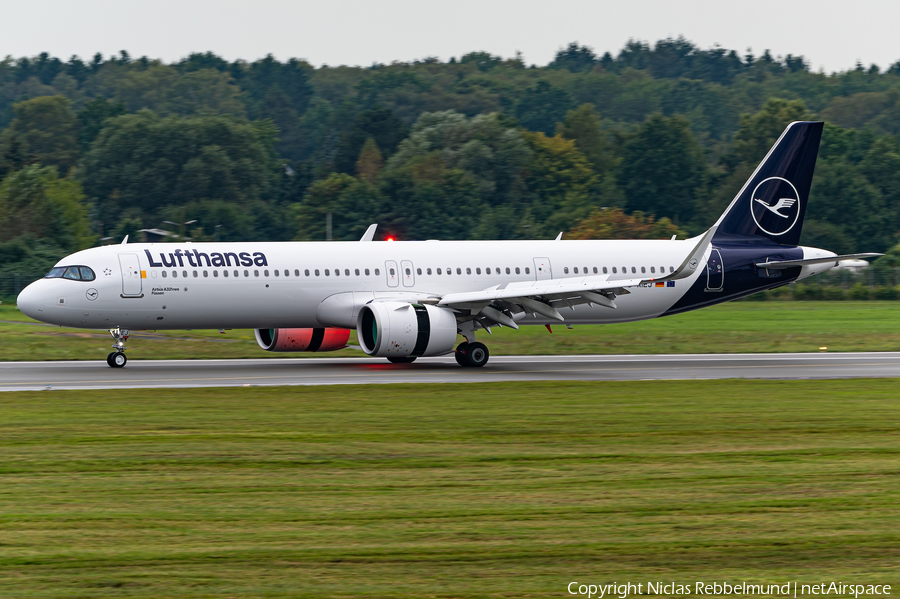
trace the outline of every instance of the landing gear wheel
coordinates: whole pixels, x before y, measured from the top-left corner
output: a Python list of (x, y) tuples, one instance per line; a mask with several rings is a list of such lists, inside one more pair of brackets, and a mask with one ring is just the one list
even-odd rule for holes
[(457, 362), (461, 366), (466, 366), (466, 350), (468, 346), (468, 342), (463, 342), (459, 344), (454, 353), (454, 356)]
[(468, 344), (468, 346), (465, 353), (467, 365), (473, 367), (483, 367), (488, 362), (489, 356), (488, 348), (484, 344), (477, 342)]
[(397, 364), (407, 364), (411, 363), (415, 361), (417, 357), (415, 356), (409, 356), (405, 357), (389, 357), (387, 358), (389, 362)]
[(121, 368), (125, 366), (127, 362), (127, 358), (124, 353), (120, 352), (111, 352), (107, 357), (107, 362), (110, 367), (117, 368)]

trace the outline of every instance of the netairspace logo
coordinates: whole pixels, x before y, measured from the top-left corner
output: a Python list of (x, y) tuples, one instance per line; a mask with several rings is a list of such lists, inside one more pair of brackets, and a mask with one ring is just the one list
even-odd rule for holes
[(891, 585), (855, 584), (847, 584), (839, 582), (812, 584), (802, 584), (795, 582), (780, 584), (764, 584), (716, 582), (712, 583), (698, 581), (693, 583), (660, 582), (634, 583), (582, 584), (576, 581), (568, 584), (567, 589), (569, 594), (601, 599), (612, 598), (624, 599), (633, 595), (736, 595), (796, 597), (824, 595), (845, 596), (857, 598), (861, 596), (890, 595)]

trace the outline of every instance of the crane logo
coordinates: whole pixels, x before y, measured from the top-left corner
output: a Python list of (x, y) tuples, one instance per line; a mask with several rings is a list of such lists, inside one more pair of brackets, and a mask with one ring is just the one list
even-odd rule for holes
[(781, 177), (770, 177), (760, 182), (756, 187), (750, 197), (751, 207), (751, 214), (754, 221), (761, 231), (772, 236), (780, 236), (790, 231), (798, 221), (800, 213), (800, 207), (799, 194), (791, 182)]

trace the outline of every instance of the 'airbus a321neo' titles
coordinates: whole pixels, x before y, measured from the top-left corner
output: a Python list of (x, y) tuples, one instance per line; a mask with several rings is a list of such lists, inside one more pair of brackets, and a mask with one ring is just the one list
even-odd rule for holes
[[(796, 122), (789, 125), (716, 223), (706, 233), (688, 240), (504, 241), (421, 241), (373, 242), (374, 224), (359, 242), (207, 243), (123, 244), (87, 249), (63, 258), (45, 277), (29, 285), (17, 298), (20, 310), (34, 319), (63, 326), (108, 329), (115, 341), (106, 362), (114, 368), (126, 365), (125, 344), (130, 330), (253, 328), (260, 346), (267, 351), (328, 351), (346, 347), (351, 329), (355, 329), (363, 352), (395, 362), (411, 362), (418, 357), (454, 353), (459, 365), (477, 367), (488, 363), (489, 349), (475, 339), (476, 331), (498, 326), (611, 323), (654, 318), (708, 306), (786, 284), (829, 269), (843, 259), (874, 256), (879, 254), (840, 256), (826, 250), (798, 246), (823, 126), (821, 122)], [(458, 334), (466, 339), (457, 346)]]

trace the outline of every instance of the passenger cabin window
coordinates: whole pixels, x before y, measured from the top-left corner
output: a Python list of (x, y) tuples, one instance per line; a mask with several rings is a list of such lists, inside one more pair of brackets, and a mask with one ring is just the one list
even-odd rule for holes
[(631, 267), (631, 271), (632, 273), (636, 273), (636, 267), (632, 266), (634, 267)]
[(411, 275), (411, 270), (408, 268), (405, 269), (405, 273), (407, 276)]
[(506, 267), (505, 271), (507, 275), (511, 274), (510, 268), (508, 267)]
[(427, 274), (430, 275), (432, 274), (432, 270), (431, 268), (427, 268), (426, 271)]
[(515, 267), (515, 272), (517, 275), (520, 274), (520, 269), (519, 267)]
[(481, 269), (480, 267), (476, 267), (476, 274), (480, 275), (481, 273)]
[(593, 267), (593, 272), (594, 274), (598, 274), (598, 269), (595, 265), (595, 267)]
[(646, 267), (642, 266), (641, 269), (641, 273), (646, 273)]
[(653, 266), (650, 267), (650, 272), (653, 273), (655, 273), (655, 267)]
[(564, 269), (563, 269), (565, 274), (568, 274), (569, 273), (569, 269), (568, 267), (564, 267)]
[[(608, 274), (608, 270), (606, 266), (602, 267), (602, 273), (604, 274)], [(613, 269), (613, 272), (615, 272), (615, 269)]]
[(344, 272), (345, 276), (349, 276), (350, 275), (350, 271), (351, 270), (347, 269), (346, 268)]
[(305, 276), (310, 276), (310, 272), (309, 269), (305, 269), (304, 272)]
[(612, 267), (612, 273), (615, 274), (617, 273), (617, 269), (616, 267)]
[(466, 273), (467, 275), (471, 275), (472, 273), (471, 268), (467, 267), (466, 269)]
[(369, 269), (365, 269), (364, 272), (367, 277), (368, 275), (369, 277), (370, 273)]
[(525, 274), (530, 274), (530, 269), (529, 267), (525, 267)]
[(436, 274), (439, 275), (443, 274), (442, 273), (442, 269), (441, 268), (437, 268), (436, 270)]
[(355, 269), (355, 272), (354, 270), (356, 276), (359, 276), (360, 275), (360, 271), (357, 267), (357, 269)]
[(330, 271), (329, 269), (325, 269), (324, 272), (325, 276), (330, 276)]
[(375, 268), (374, 271), (375, 276), (379, 276), (380, 274), (380, 270), (379, 268)]

